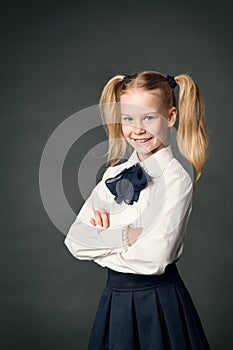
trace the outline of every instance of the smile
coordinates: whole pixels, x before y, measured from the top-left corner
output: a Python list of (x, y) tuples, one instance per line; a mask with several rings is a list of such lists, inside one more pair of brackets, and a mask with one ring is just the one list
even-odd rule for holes
[(148, 138), (136, 139), (132, 139), (134, 142), (142, 144), (146, 144), (148, 141), (152, 139), (152, 137)]

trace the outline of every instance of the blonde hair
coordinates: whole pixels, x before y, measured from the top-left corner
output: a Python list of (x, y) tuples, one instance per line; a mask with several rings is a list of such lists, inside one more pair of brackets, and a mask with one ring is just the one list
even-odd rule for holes
[[(170, 108), (176, 105), (176, 100), (174, 92), (165, 76), (159, 72), (153, 71), (144, 71), (133, 74), (124, 79), (125, 75), (117, 75), (110, 79), (104, 87), (99, 102), (100, 111), (105, 130), (108, 136), (109, 144), (109, 148), (107, 161), (112, 166), (118, 164), (123, 158), (129, 146), (123, 135), (119, 118), (119, 114), (116, 107), (120, 101), (120, 96), (128, 90), (132, 88), (137, 88), (146, 91), (157, 89), (161, 90), (165, 107)], [(205, 123), (204, 114), (204, 100), (199, 88), (192, 78), (187, 74), (181, 74), (174, 77), (175, 81), (179, 85), (178, 104), (178, 115), (179, 123), (177, 133), (177, 143), (181, 154), (189, 160), (195, 168), (196, 174), (193, 191), (194, 190), (201, 175), (207, 156), (207, 151), (209, 142), (208, 131)]]

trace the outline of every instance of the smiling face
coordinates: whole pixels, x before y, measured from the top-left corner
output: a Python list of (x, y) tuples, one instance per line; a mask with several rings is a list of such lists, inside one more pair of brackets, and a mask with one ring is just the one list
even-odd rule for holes
[(120, 96), (121, 112), (121, 119), (122, 131), (125, 138), (136, 151), (140, 161), (142, 161), (165, 146), (167, 136), (168, 128), (174, 125), (176, 118), (176, 108), (172, 107), (169, 109), (164, 105), (160, 89), (156, 89), (152, 91), (146, 91), (134, 88), (129, 90)]

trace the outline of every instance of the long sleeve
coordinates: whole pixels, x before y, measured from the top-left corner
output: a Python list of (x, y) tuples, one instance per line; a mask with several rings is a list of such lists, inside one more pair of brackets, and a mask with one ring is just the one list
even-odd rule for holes
[(108, 193), (108, 189), (105, 185), (104, 181), (108, 173), (108, 168), (103, 176), (102, 180), (95, 187), (77, 215), (75, 220), (70, 227), (64, 242), (68, 249), (74, 257), (83, 260), (92, 260), (97, 257), (104, 256), (123, 249), (127, 246), (127, 242), (123, 238), (123, 232), (127, 225), (123, 222), (117, 225), (111, 226), (111, 217), (110, 220), (110, 225), (107, 229), (100, 226), (94, 226), (90, 223), (90, 219), (94, 216), (94, 209), (100, 209), (104, 207), (108, 211), (106, 206), (110, 206), (111, 197)]
[(163, 177), (165, 192), (162, 207), (158, 215), (153, 218), (153, 209), (157, 204), (159, 198), (161, 198), (161, 193), (157, 193), (152, 204), (146, 207), (149, 209), (143, 214), (143, 229), (141, 234), (137, 241), (131, 246), (129, 246), (122, 251), (118, 252), (109, 256), (97, 258), (94, 261), (103, 267), (107, 267), (122, 272), (127, 272), (141, 274), (160, 274), (164, 272), (166, 265), (178, 259), (183, 249), (183, 242), (186, 228), (192, 208), (192, 193), (193, 185), (190, 177), (181, 167), (176, 165), (175, 171), (170, 172), (166, 169)]

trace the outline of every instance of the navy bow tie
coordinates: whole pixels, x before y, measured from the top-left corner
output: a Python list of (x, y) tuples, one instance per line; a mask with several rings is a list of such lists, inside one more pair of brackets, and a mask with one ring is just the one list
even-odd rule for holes
[(141, 166), (139, 162), (130, 167), (125, 169), (118, 174), (114, 177), (106, 179), (105, 183), (108, 188), (115, 197), (114, 199), (118, 204), (123, 201), (127, 204), (132, 205), (134, 201), (137, 202), (139, 197), (140, 192), (147, 184), (147, 183), (152, 181), (152, 179), (145, 171)]

